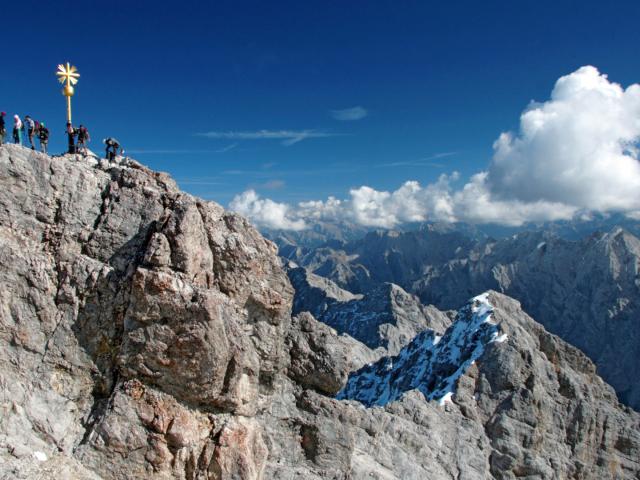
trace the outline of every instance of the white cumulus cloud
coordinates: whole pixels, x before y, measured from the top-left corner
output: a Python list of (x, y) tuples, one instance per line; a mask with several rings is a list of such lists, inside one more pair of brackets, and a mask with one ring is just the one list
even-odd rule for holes
[(377, 190), (368, 186), (351, 189), (347, 199), (342, 200), (331, 197), (324, 201), (312, 201), (290, 206), (259, 198), (251, 191), (238, 196), (231, 205), (243, 204), (243, 210), (238, 210), (263, 226), (268, 217), (272, 225), (279, 224), (299, 229), (316, 220), (348, 220), (362, 225), (389, 228), (402, 223), (430, 220), (519, 225), (526, 222), (567, 219), (590, 212), (625, 212), (630, 215), (640, 215), (640, 164), (638, 160), (638, 141), (640, 137), (640, 85), (634, 84), (626, 88), (610, 81), (594, 67), (586, 66), (558, 79), (547, 102), (530, 104), (521, 115), (519, 132), (502, 133), (494, 143), (494, 154), (486, 170), (476, 173), (461, 187), (453, 188), (458, 178), (457, 173), (440, 176), (437, 182), (424, 186), (409, 180), (392, 192)]
[(230, 209), (247, 217), (259, 226), (276, 229), (293, 230), (302, 230), (306, 228), (306, 224), (304, 220), (291, 218), (290, 213), (290, 207), (283, 203), (278, 203), (268, 199), (263, 199), (253, 190), (248, 190), (243, 193), (235, 197), (229, 205)]
[(533, 104), (521, 115), (519, 135), (503, 133), (494, 144), (495, 151), (487, 179), (488, 186), (494, 195), (506, 199), (516, 199), (524, 202), (549, 201), (591, 210), (627, 210), (638, 206), (640, 198), (640, 166), (634, 146), (640, 136), (640, 85), (634, 84), (625, 90), (618, 84), (611, 82), (594, 67), (586, 66), (558, 80), (551, 94), (551, 99), (543, 104)]

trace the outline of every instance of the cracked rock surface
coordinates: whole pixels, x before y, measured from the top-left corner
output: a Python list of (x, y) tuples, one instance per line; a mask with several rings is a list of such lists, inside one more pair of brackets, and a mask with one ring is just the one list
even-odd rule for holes
[[(242, 218), (225, 212), (220, 206), (183, 194), (166, 174), (153, 172), (132, 160), (117, 165), (78, 156), (51, 157), (14, 146), (0, 148), (0, 343), (0, 409), (0, 447), (4, 464), (18, 472), (20, 463), (31, 469), (34, 462), (57, 471), (54, 463), (59, 456), (74, 458), (102, 478), (238, 478), (261, 478), (267, 455), (261, 428), (253, 418), (263, 401), (272, 394), (275, 378), (289, 361), (284, 337), (290, 323), (291, 287), (279, 265), (274, 247)], [(81, 470), (73, 469), (71, 478), (88, 478)]]
[(522, 478), (631, 479), (640, 477), (640, 420), (638, 414), (618, 403), (614, 391), (597, 376), (593, 364), (579, 351), (550, 334), (526, 315), (515, 300), (489, 292), (495, 323), (507, 340), (489, 344), (472, 364), (459, 371), (448, 402), (427, 401), (421, 391), (409, 390), (390, 403), (374, 408), (332, 397), (346, 385), (348, 375), (376, 357), (365, 345), (322, 324), (306, 312), (291, 318), (293, 290), (276, 254), (276, 248), (242, 218), (180, 191), (169, 177), (129, 160), (113, 163), (72, 156), (52, 158), (11, 144), (0, 148), (0, 479), (186, 479), (228, 480), (293, 479), (378, 480)]

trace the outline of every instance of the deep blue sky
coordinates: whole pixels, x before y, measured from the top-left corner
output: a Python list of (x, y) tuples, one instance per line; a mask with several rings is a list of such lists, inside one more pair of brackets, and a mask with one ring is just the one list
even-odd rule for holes
[[(233, 196), (251, 186), (263, 195), (283, 202), (346, 196), (349, 188), (365, 184), (378, 189), (395, 189), (405, 180), (433, 181), (439, 174), (459, 170), (463, 179), (488, 164), (492, 144), (500, 132), (517, 128), (519, 115), (531, 100), (545, 101), (557, 78), (589, 63), (624, 85), (640, 81), (640, 1), (561, 1), (440, 2), (410, 1), (165, 2), (157, 1), (67, 2), (5, 2), (1, 9), (5, 53), (0, 80), (0, 108), (8, 113), (28, 114), (49, 124), (54, 152), (64, 148), (65, 104), (54, 74), (57, 63), (70, 60), (82, 74), (74, 101), (74, 122), (87, 124), (93, 136), (92, 148), (101, 151), (100, 139), (110, 135), (118, 137), (135, 158), (155, 169), (167, 170), (190, 192), (227, 204)], [(340, 135), (306, 139), (289, 147), (274, 139), (244, 140), (202, 138), (197, 132), (308, 130)], [(359, 121), (337, 121), (330, 111), (362, 105), (370, 114)], [(415, 165), (423, 159), (449, 152), (456, 153)]]

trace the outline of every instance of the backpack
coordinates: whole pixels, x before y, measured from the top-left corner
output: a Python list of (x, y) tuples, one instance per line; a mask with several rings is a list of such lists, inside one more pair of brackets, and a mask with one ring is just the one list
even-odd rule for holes
[(83, 126), (78, 131), (78, 136), (79, 140), (88, 140), (89, 138), (89, 133), (87, 128)]
[(46, 127), (40, 126), (39, 129), (39, 137), (41, 141), (45, 141), (48, 140), (49, 135), (49, 131)]
[(39, 121), (35, 120), (37, 121), (34, 121), (34, 129), (36, 132), (39, 131), (40, 127), (40, 125)]

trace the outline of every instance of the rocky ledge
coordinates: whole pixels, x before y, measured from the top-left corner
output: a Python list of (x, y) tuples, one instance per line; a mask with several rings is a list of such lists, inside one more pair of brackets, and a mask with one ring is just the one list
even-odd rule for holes
[[(275, 247), (242, 218), (180, 191), (166, 174), (154, 172), (131, 160), (110, 163), (93, 158), (66, 156), (53, 158), (15, 146), (1, 146), (0, 157), (0, 479), (132, 479), (137, 478), (243, 480), (274, 479), (334, 479), (637, 478), (640, 474), (640, 419), (637, 413), (619, 405), (612, 389), (597, 376), (593, 365), (582, 353), (547, 332), (524, 313), (516, 301), (492, 292), (483, 297), (491, 307), (491, 323), (478, 328), (480, 338), (459, 322), (471, 323), (464, 306), (456, 322), (439, 343), (460, 346), (460, 357), (431, 347), (431, 378), (447, 378), (447, 400), (440, 402), (422, 382), (398, 383), (393, 375), (380, 375), (376, 385), (396, 386), (394, 398), (368, 409), (358, 401), (333, 398), (354, 378), (371, 351), (363, 344), (324, 325), (305, 312), (291, 318), (293, 290), (277, 258)], [(423, 355), (405, 355), (407, 371), (416, 373), (413, 363), (425, 360)], [(413, 341), (403, 348), (417, 350)]]

